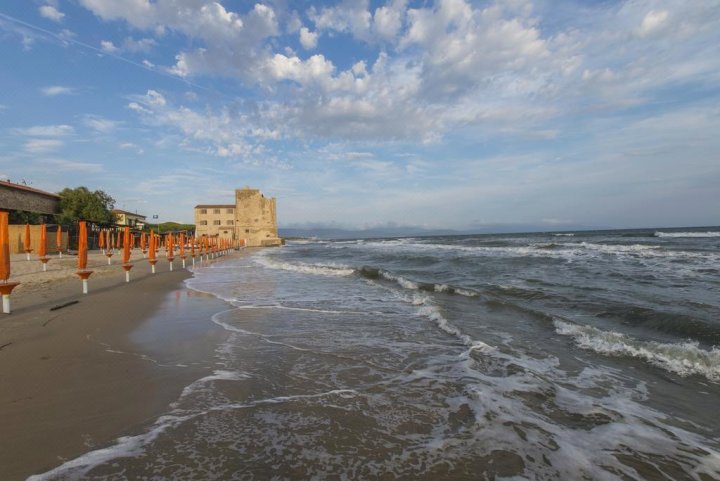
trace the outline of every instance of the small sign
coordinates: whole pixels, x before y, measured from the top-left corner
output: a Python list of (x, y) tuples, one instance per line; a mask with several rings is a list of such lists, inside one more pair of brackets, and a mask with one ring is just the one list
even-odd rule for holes
[(159, 215), (153, 215), (152, 218), (154, 219), (158, 219), (159, 217)]

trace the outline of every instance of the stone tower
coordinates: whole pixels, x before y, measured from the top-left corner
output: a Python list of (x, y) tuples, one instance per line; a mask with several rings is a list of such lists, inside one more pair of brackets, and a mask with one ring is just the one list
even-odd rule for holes
[(237, 239), (245, 239), (245, 245), (250, 247), (271, 246), (280, 245), (281, 241), (278, 237), (276, 213), (276, 198), (267, 198), (257, 189), (245, 188), (235, 190), (235, 231)]

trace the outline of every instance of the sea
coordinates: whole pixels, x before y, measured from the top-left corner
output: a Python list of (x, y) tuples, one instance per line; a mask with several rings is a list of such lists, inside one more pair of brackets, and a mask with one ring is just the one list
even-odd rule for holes
[(697, 228), (340, 240), (292, 239), (282, 248), (254, 250), (197, 265), (186, 288), (223, 300), (221, 309), (194, 322), (213, 324), (227, 332), (212, 353), (213, 372), (188, 384), (173, 404), (143, 431), (120, 438), (31, 479), (234, 480), (376, 480), (720, 480), (720, 227)]

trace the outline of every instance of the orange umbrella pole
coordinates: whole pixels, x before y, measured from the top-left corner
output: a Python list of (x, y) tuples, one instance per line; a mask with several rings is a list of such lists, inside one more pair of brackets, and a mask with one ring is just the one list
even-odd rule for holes
[(30, 254), (32, 251), (31, 244), (30, 225), (26, 223), (24, 235), (24, 240), (23, 244), (25, 253), (28, 261), (30, 260)]
[(113, 256), (114, 238), (109, 230), (105, 230), (105, 239), (106, 249), (105, 254), (107, 258), (108, 265), (111, 265), (111, 257)]
[(186, 267), (186, 257), (187, 257), (185, 253), (185, 236), (183, 231), (179, 235), (179, 240), (178, 238), (179, 245), (180, 255), (182, 262), (182, 268), (185, 269)]
[(87, 239), (87, 227), (85, 221), (79, 221), (78, 248), (78, 271), (75, 273), (81, 278), (83, 286), (83, 294), (88, 294), (88, 279), (93, 271), (87, 269), (88, 248)]
[(152, 229), (150, 233), (149, 244), (149, 262), (151, 266), (151, 270), (152, 274), (155, 274), (155, 266), (157, 262), (156, 255), (156, 237)]
[(168, 234), (166, 238), (167, 259), (169, 262), (169, 270), (173, 272), (173, 265), (174, 255), (173, 251), (174, 245), (173, 247), (174, 240), (172, 234)]
[(40, 244), (38, 252), (39, 256), (39, 259), (42, 263), (42, 268), (44, 272), (47, 271), (47, 263), (50, 259), (46, 254), (47, 232), (45, 224), (41, 224), (41, 231)]
[(191, 236), (189, 240), (191, 251), (192, 266), (194, 267), (195, 265), (195, 240), (194, 236)]
[(140, 246), (143, 257), (144, 258), (146, 257), (147, 249), (147, 240), (145, 232), (141, 232), (140, 239)]
[(9, 213), (6, 211), (0, 211), (0, 295), (2, 295), (2, 301), (3, 313), (10, 314), (11, 312), (10, 295), (13, 289), (21, 283), (15, 282), (7, 282), (11, 272), (10, 251), (10, 244), (8, 224), (8, 219)]
[(56, 246), (59, 257), (62, 258), (62, 228), (60, 224), (58, 224), (56, 235)]
[(101, 249), (103, 256), (106, 252), (106, 248), (104, 232), (103, 230), (100, 230), (98, 236), (98, 245)]
[(123, 264), (122, 266), (125, 272), (126, 282), (130, 282), (130, 271), (133, 266), (130, 262), (131, 244), (131, 237), (129, 225), (124, 228), (123, 239)]

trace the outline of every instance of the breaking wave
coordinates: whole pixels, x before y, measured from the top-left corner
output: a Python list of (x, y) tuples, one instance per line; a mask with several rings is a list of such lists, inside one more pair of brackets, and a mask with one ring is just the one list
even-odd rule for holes
[(333, 264), (319, 264), (293, 263), (276, 261), (266, 256), (256, 256), (255, 261), (267, 268), (298, 272), (306, 274), (310, 274), (342, 277), (351, 275), (356, 271), (353, 268), (345, 266)]
[(594, 351), (601, 354), (611, 356), (625, 356), (643, 360), (653, 365), (682, 376), (701, 375), (712, 381), (720, 382), (720, 349), (714, 348), (707, 350), (700, 348), (698, 342), (670, 343), (662, 343), (651, 341), (642, 341), (614, 331), (604, 331), (588, 325), (580, 325), (556, 319), (554, 321), (555, 330), (558, 334), (571, 337), (578, 347)]
[(368, 266), (364, 266), (357, 270), (358, 274), (368, 279), (382, 279), (394, 282), (406, 289), (412, 290), (432, 292), (461, 295), (468, 297), (475, 297), (479, 294), (472, 290), (463, 288), (450, 286), (446, 284), (438, 283), (431, 283), (411, 280), (399, 275), (397, 275), (383, 269)]
[(703, 238), (720, 237), (720, 232), (716, 231), (696, 232), (661, 232), (659, 231), (654, 233), (655, 237), (681, 238)]

